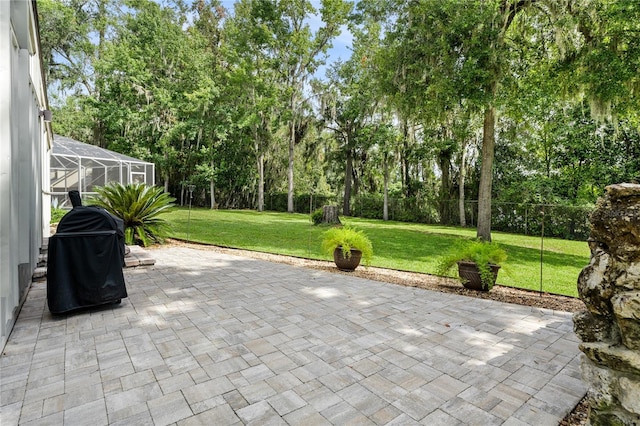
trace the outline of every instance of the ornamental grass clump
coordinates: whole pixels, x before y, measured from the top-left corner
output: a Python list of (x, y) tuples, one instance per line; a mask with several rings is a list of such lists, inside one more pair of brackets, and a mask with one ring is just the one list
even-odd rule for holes
[(348, 259), (351, 255), (351, 249), (359, 250), (362, 254), (362, 260), (365, 265), (369, 265), (373, 254), (372, 244), (368, 237), (361, 231), (349, 226), (343, 226), (341, 227), (334, 227), (328, 230), (323, 234), (322, 249), (327, 255), (332, 255), (336, 248), (341, 248), (344, 257)]
[(478, 269), (483, 288), (490, 290), (493, 286), (495, 282), (495, 276), (491, 269), (490, 265), (499, 265), (507, 260), (507, 255), (505, 251), (497, 243), (485, 242), (477, 239), (457, 243), (439, 262), (437, 268), (437, 273), (441, 275), (448, 275), (453, 268), (458, 265), (458, 262), (471, 262), (475, 263)]

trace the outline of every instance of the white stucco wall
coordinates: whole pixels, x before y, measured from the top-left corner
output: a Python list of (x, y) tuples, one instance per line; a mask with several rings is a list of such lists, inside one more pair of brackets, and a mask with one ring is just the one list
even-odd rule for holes
[(29, 0), (0, 1), (0, 331), (1, 335), (0, 348), (4, 347), (31, 283), (31, 276), (37, 264), (43, 236), (48, 236), (50, 205), (44, 192), (48, 191), (48, 155), (51, 145), (51, 128), (39, 115), (40, 110), (48, 108), (41, 66), (35, 4)]

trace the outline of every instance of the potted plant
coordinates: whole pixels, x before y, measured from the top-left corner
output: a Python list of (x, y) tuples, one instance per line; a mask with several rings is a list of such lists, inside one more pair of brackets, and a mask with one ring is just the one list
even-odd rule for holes
[(489, 291), (495, 283), (500, 265), (506, 260), (507, 256), (506, 252), (497, 244), (474, 239), (458, 244), (451, 249), (439, 263), (437, 271), (440, 274), (447, 275), (454, 266), (458, 265), (458, 274), (464, 286), (471, 289), (485, 291)]
[(328, 230), (323, 234), (322, 249), (325, 253), (332, 255), (338, 269), (345, 271), (352, 271), (356, 269), (361, 260), (367, 265), (369, 264), (373, 253), (372, 244), (368, 237), (361, 231), (349, 226), (335, 227)]

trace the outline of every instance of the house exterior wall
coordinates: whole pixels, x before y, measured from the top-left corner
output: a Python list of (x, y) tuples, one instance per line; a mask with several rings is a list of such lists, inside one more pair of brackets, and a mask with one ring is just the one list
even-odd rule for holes
[(40, 56), (36, 3), (29, 0), (0, 1), (0, 336), (0, 348), (4, 347), (31, 284), (31, 277), (37, 264), (43, 237), (48, 235), (50, 212), (48, 189), (49, 165), (48, 156), (51, 146), (51, 127), (39, 115), (40, 111), (48, 108)]

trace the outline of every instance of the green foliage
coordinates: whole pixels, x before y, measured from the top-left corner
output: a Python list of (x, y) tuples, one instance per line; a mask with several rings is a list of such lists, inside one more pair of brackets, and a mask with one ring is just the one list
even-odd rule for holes
[(51, 206), (51, 223), (54, 224), (60, 222), (60, 221), (65, 214), (69, 211), (67, 210), (55, 207)]
[[(326, 228), (314, 226), (310, 223), (309, 214), (289, 214), (243, 210), (215, 210), (195, 208), (190, 211), (186, 208), (177, 208), (164, 215), (172, 225), (172, 236), (185, 239), (188, 231), (190, 240), (205, 244), (211, 244), (314, 259), (327, 259), (319, 243)], [(543, 268), (541, 268), (540, 237), (495, 232), (492, 240), (508, 250), (509, 258), (502, 266), (510, 273), (501, 276), (500, 284), (530, 290), (536, 290), (578, 297), (576, 282), (582, 268), (588, 264), (590, 252), (586, 241), (571, 241), (545, 237), (544, 244)], [(467, 228), (350, 218), (348, 224), (364, 230), (376, 249), (372, 266), (432, 274), (436, 273), (437, 264), (447, 251), (460, 240), (472, 238), (475, 234), (475, 229)]]
[(638, 68), (640, 64), (640, 41), (637, 35), (640, 30), (640, 9), (635, 1), (586, 1), (578, 2), (578, 7), (572, 10), (572, 14), (578, 23), (578, 28), (584, 41), (579, 47), (572, 70), (576, 73), (568, 77), (579, 84), (590, 101), (592, 114), (601, 119), (607, 119), (612, 116), (628, 114), (637, 115), (639, 97), (637, 88), (640, 83)]
[(352, 205), (351, 212), (353, 216), (374, 219), (383, 219), (383, 199), (382, 195), (375, 194), (371, 195), (367, 194), (358, 194), (354, 199)]
[[(347, 23), (352, 4), (343, 0), (325, 0), (317, 11), (309, 0), (293, 0), (280, 2), (263, 2), (241, 1), (236, 9), (236, 18), (229, 21), (235, 23), (246, 44), (248, 48), (243, 52), (237, 52), (239, 57), (251, 53), (245, 64), (262, 64), (262, 69), (266, 69), (268, 74), (278, 76), (274, 82), (281, 87), (281, 96), (278, 103), (278, 110), (284, 125), (282, 142), (286, 141), (288, 161), (287, 171), (288, 191), (287, 211), (293, 213), (295, 148), (305, 137), (312, 121), (306, 111), (310, 106), (304, 94), (304, 83), (310, 79), (315, 70), (324, 63), (332, 40), (340, 34), (341, 26)], [(322, 26), (314, 32), (308, 22), (308, 17), (317, 13), (321, 16)], [(266, 150), (264, 138), (256, 137), (254, 143), (258, 154)], [(256, 73), (248, 66), (245, 74), (253, 76), (246, 81), (256, 80), (266, 75), (262, 72)], [(256, 103), (264, 103), (255, 96), (252, 102), (254, 111)], [(261, 126), (253, 125), (253, 133), (257, 136)], [(271, 81), (268, 76), (264, 81)]]
[[(335, 204), (335, 197), (330, 195), (312, 194), (299, 194), (294, 197), (294, 207), (296, 213), (306, 213), (313, 212), (319, 206)], [(287, 211), (287, 193), (269, 193), (265, 198), (265, 208), (272, 211), (285, 212)]]
[(122, 185), (117, 182), (103, 187), (96, 187), (97, 197), (90, 202), (103, 208), (124, 221), (125, 229), (125, 240), (127, 244), (139, 243), (144, 246), (148, 246), (151, 242), (161, 242), (168, 233), (170, 229), (167, 222), (158, 216), (171, 208), (175, 200), (160, 187), (148, 186), (144, 184), (134, 184)]
[[(400, 194), (389, 198), (389, 219), (405, 222), (432, 223), (431, 224), (439, 223), (436, 200), (427, 196), (415, 197), (407, 197)], [(373, 219), (383, 219), (383, 196), (374, 194), (358, 194), (354, 199), (352, 203), (352, 215), (358, 217)]]
[(350, 250), (355, 249), (361, 251), (364, 264), (369, 265), (373, 254), (373, 248), (370, 239), (361, 231), (349, 226), (343, 226), (339, 227), (334, 227), (328, 230), (323, 234), (322, 249), (327, 255), (333, 255), (335, 248), (341, 248), (345, 259), (351, 256)]
[(105, 11), (103, 7), (97, 6), (93, 3), (101, 4), (106, 2), (89, 2), (73, 1), (39, 0), (38, 5), (40, 42), (42, 47), (42, 59), (48, 81), (56, 81), (58, 84), (51, 88), (50, 96), (72, 89), (76, 91), (87, 90), (93, 90), (90, 61), (97, 47), (90, 40), (89, 32), (98, 30), (101, 21), (104, 17)]
[(322, 223), (323, 215), (323, 209), (321, 208), (317, 208), (311, 215), (311, 220), (314, 225), (318, 225)]
[(498, 244), (475, 239), (465, 241), (458, 242), (440, 261), (437, 268), (437, 272), (442, 275), (448, 274), (457, 264), (460, 261), (474, 262), (478, 268), (483, 286), (489, 290), (493, 287), (494, 279), (489, 264), (499, 265), (507, 260), (507, 254)]
[[(254, 209), (266, 194), (287, 191), (291, 159), (295, 184), (294, 211), (308, 214), (320, 205), (345, 201), (343, 212), (370, 218), (382, 218), (384, 186), (390, 188), (389, 219), (445, 224), (454, 221), (460, 181), (467, 201), (492, 198), (491, 229), (532, 231), (531, 220), (511, 214), (523, 203), (589, 207), (610, 183), (640, 180), (639, 88), (640, 40), (640, 10), (633, 1), (589, 1), (441, 0), (362, 2), (293, 0), (281, 2), (238, 0), (227, 10), (219, 1), (83, 0), (38, 0), (41, 45), (56, 133), (156, 163), (158, 178), (176, 197), (187, 183), (196, 185), (193, 204)], [(496, 108), (495, 177), (490, 195), (479, 189), (481, 157), (483, 118), (487, 105)], [(566, 218), (546, 212), (545, 235), (585, 235), (583, 213), (569, 209)], [(328, 66), (323, 80), (322, 70), (330, 44), (344, 42), (339, 35), (346, 25), (353, 36), (350, 56)], [(288, 211), (288, 195), (265, 196), (264, 207), (271, 210)], [(466, 223), (478, 224), (479, 210), (471, 209)], [(332, 194), (328, 202), (319, 202), (317, 194)]]

